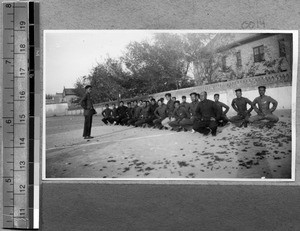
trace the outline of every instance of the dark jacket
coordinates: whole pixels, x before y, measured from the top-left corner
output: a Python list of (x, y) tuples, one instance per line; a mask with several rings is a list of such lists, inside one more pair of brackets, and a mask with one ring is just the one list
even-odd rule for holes
[(166, 109), (166, 105), (165, 104), (161, 104), (163, 105), (157, 107), (154, 112), (154, 115), (158, 118), (163, 119), (167, 117)]
[(104, 118), (108, 118), (112, 117), (112, 109), (108, 108), (107, 108), (103, 110), (102, 115)]
[(154, 117), (155, 116), (154, 113), (156, 109), (158, 106), (156, 103), (153, 105), (151, 104), (149, 108), (149, 115), (150, 117)]
[(80, 102), (81, 106), (84, 110), (84, 116), (93, 115), (92, 111), (91, 111), (93, 108), (93, 100), (91, 98), (90, 93), (85, 93), (85, 94), (81, 100)]
[(219, 120), (221, 115), (218, 107), (215, 102), (207, 99), (204, 100), (199, 102), (199, 103), (196, 109), (196, 117), (198, 120), (202, 120), (207, 121), (214, 117), (215, 120)]
[(188, 112), (185, 107), (178, 107), (180, 108), (175, 108), (173, 114), (173, 118), (174, 116), (176, 121), (180, 121), (185, 118), (190, 118), (190, 116)]
[(175, 109), (174, 105), (174, 101), (170, 99), (167, 103), (166, 106), (167, 115), (170, 117), (173, 115), (174, 107)]
[(147, 107), (142, 107), (141, 113), (140, 114), (140, 118), (145, 119), (147, 119), (149, 115), (149, 108)]
[(119, 106), (117, 109), (117, 116), (122, 117), (126, 117), (127, 107), (123, 105), (124, 106)]
[(189, 105), (189, 112), (191, 116), (196, 116), (196, 110), (198, 106), (199, 102), (200, 101), (193, 101), (195, 102), (191, 102)]
[(142, 108), (138, 106), (135, 106), (133, 109), (133, 117), (134, 119), (138, 119), (140, 116), (140, 115)]

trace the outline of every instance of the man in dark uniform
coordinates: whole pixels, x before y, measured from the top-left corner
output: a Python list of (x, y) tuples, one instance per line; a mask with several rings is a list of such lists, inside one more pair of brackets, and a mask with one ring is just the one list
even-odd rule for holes
[(102, 112), (102, 116), (105, 117), (101, 120), (107, 125), (109, 121), (110, 124), (112, 124), (114, 120), (113, 121), (112, 114), (112, 110), (110, 109), (108, 104), (105, 104), (105, 108)]
[[(229, 120), (226, 115), (229, 110), (229, 106), (228, 106), (225, 104), (219, 101), (219, 94), (214, 94), (214, 98), (215, 102), (219, 108), (221, 112), (221, 116), (219, 121), (216, 122), (218, 122), (218, 126), (225, 126), (228, 122)], [(223, 112), (223, 107), (226, 110), (224, 111)]]
[(188, 104), (188, 107), (186, 107), (189, 114), (189, 117), (181, 121), (181, 126), (185, 132), (186, 131), (191, 130), (192, 127), (194, 123), (196, 113), (195, 112), (198, 105), (199, 101), (197, 101), (196, 97), (197, 93), (194, 92), (190, 94), (190, 97), (192, 102)]
[(219, 120), (220, 116), (220, 111), (218, 107), (215, 102), (207, 99), (207, 92), (204, 92), (200, 93), (200, 101), (196, 109), (196, 118), (193, 126), (193, 130), (203, 134), (207, 136), (211, 130), (211, 132), (212, 136), (216, 136), (217, 126), (217, 121)]
[[(251, 114), (250, 114), (253, 109), (252, 103), (248, 98), (242, 97), (242, 91), (241, 89), (237, 89), (235, 90), (237, 98), (234, 98), (231, 105), (233, 108), (237, 113), (237, 115), (230, 118), (230, 122), (235, 123), (241, 123), (237, 126), (242, 127), (244, 124), (244, 127), (247, 127), (249, 120)], [(247, 107), (247, 103), (250, 107), (248, 110)]]
[(166, 108), (167, 114), (167, 118), (166, 118), (161, 122), (163, 126), (167, 129), (171, 126), (167, 125), (169, 124), (169, 122), (176, 120), (173, 118), (172, 117), (174, 109), (174, 102), (171, 98), (171, 94), (170, 93), (166, 93), (165, 96), (167, 100)]
[(85, 94), (81, 100), (80, 103), (82, 107), (84, 110), (84, 118), (85, 116), (83, 135), (84, 139), (92, 139), (93, 137), (91, 135), (92, 122), (92, 118), (94, 114), (95, 111), (93, 107), (93, 103), (92, 99), (90, 95), (92, 88), (92, 86), (91, 85), (87, 85), (85, 88)]
[(143, 105), (139, 118), (135, 123), (136, 128), (137, 127), (141, 126), (145, 124), (148, 118), (149, 112), (149, 107), (148, 109), (147, 104), (145, 100), (143, 103)]
[[(249, 121), (251, 122), (263, 120), (267, 120), (268, 122), (267, 127), (271, 128), (276, 123), (279, 121), (279, 118), (275, 115), (272, 113), (276, 110), (278, 103), (276, 100), (269, 96), (265, 95), (266, 90), (266, 86), (259, 86), (258, 88), (259, 94), (260, 96), (254, 99), (252, 105), (254, 109), (257, 114), (256, 116), (250, 117)], [(270, 108), (270, 104), (272, 104), (272, 108)]]
[(181, 126), (183, 121), (183, 124), (185, 124), (184, 121), (185, 119), (189, 119), (189, 117), (190, 117), (188, 112), (184, 106), (180, 106), (180, 102), (179, 101), (175, 101), (174, 106), (175, 104), (175, 110), (174, 108), (173, 117), (176, 119), (168, 124), (172, 127), (172, 130), (174, 130), (178, 132), (182, 131), (183, 127)]
[(180, 103), (180, 107), (185, 107), (186, 110), (189, 111), (190, 103), (186, 102), (186, 96), (182, 96), (182, 102)]
[(153, 122), (156, 117), (154, 114), (154, 112), (158, 106), (155, 99), (153, 97), (150, 102), (149, 111), (148, 110), (149, 114), (148, 116), (149, 116), (146, 122), (149, 126), (153, 126), (154, 124)]
[(128, 125), (128, 122), (131, 118), (132, 120), (133, 112), (133, 108), (131, 106), (131, 102), (127, 102), (127, 106), (126, 113), (125, 111), (126, 116), (123, 120), (122, 118), (121, 124), (124, 125)]
[(113, 106), (112, 111), (112, 116), (113, 124), (116, 124), (116, 122), (118, 118), (117, 110), (116, 105), (114, 102), (112, 105)]
[(119, 107), (117, 109), (117, 116), (116, 125), (123, 125), (122, 121), (125, 117), (126, 119), (127, 114), (126, 116), (127, 107), (125, 105), (124, 107), (124, 102), (122, 101), (120, 101)]
[(138, 107), (138, 103), (136, 99), (134, 102), (133, 100), (133, 106), (132, 111), (133, 109), (133, 115), (131, 119), (126, 123), (129, 125), (135, 125), (135, 121), (136, 123), (138, 119), (139, 119), (142, 108), (139, 105)]
[(164, 128), (163, 127), (161, 123), (167, 116), (166, 107), (166, 106), (167, 105), (163, 104), (163, 100), (161, 99), (159, 100), (158, 101), (158, 107), (155, 109), (154, 114), (156, 117), (156, 118), (153, 122), (155, 126), (156, 127), (160, 129)]

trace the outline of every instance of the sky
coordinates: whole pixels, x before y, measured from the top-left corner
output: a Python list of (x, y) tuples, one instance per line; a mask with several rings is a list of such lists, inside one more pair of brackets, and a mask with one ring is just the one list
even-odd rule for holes
[(85, 31), (81, 30), (73, 31), (45, 31), (44, 38), (44, 71), (46, 94), (51, 94), (62, 93), (64, 87), (69, 88), (73, 88), (77, 78), (87, 75), (91, 72), (92, 68), (109, 56), (109, 57), (116, 58), (121, 56), (125, 50), (125, 47), (132, 41), (141, 41), (145, 39), (151, 39), (153, 35), (153, 32), (147, 31), (119, 31), (115, 30), (97, 31)]

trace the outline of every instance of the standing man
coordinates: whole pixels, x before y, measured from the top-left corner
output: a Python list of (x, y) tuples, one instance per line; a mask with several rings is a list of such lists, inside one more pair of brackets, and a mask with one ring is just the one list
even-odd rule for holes
[[(229, 110), (229, 106), (228, 106), (225, 104), (219, 101), (219, 94), (214, 94), (214, 98), (215, 102), (219, 108), (221, 112), (221, 116), (219, 121), (216, 122), (218, 122), (218, 126), (225, 126), (228, 122), (229, 120), (226, 115)], [(225, 108), (225, 111), (223, 111), (223, 108)]]
[[(235, 90), (237, 98), (234, 98), (231, 105), (233, 108), (237, 113), (237, 115), (230, 118), (230, 121), (234, 123), (239, 123), (240, 121), (239, 127), (242, 127), (244, 124), (244, 127), (247, 127), (249, 120), (251, 114), (249, 113), (253, 110), (252, 103), (248, 98), (242, 97), (242, 91), (241, 89), (237, 89)], [(247, 107), (247, 103), (250, 107), (248, 110)]]
[(105, 117), (101, 120), (107, 125), (109, 121), (110, 124), (112, 124), (114, 120), (113, 121), (112, 114), (112, 110), (110, 109), (108, 104), (105, 104), (105, 108), (102, 112), (102, 116)]
[(200, 93), (200, 101), (196, 109), (196, 118), (193, 126), (193, 130), (203, 134), (207, 135), (211, 132), (212, 136), (216, 136), (217, 126), (217, 122), (220, 118), (220, 111), (218, 107), (215, 102), (207, 99), (207, 91), (206, 93), (205, 91)]
[(95, 113), (95, 109), (93, 107), (93, 102), (91, 98), (90, 94), (92, 90), (92, 86), (91, 85), (87, 85), (85, 88), (85, 93), (83, 97), (80, 102), (81, 105), (84, 110), (84, 118), (85, 116), (83, 135), (84, 139), (92, 139), (93, 137), (91, 135), (92, 122), (92, 118)]
[[(276, 110), (278, 103), (276, 100), (269, 96), (265, 95), (266, 90), (266, 86), (259, 86), (258, 89), (260, 97), (255, 98), (252, 104), (253, 108), (257, 114), (256, 116), (250, 117), (249, 121), (252, 122), (262, 120), (268, 120), (269, 124), (266, 126), (271, 127), (278, 122), (279, 118), (275, 115), (272, 113)], [(270, 104), (272, 104), (272, 108), (270, 108)]]
[(174, 109), (174, 102), (171, 98), (171, 93), (166, 93), (165, 96), (166, 100), (167, 98), (166, 110), (167, 114), (167, 118), (166, 118), (162, 121), (162, 125), (167, 129), (171, 126), (167, 125), (170, 123), (168, 122), (174, 121), (174, 118), (172, 118), (173, 113)]

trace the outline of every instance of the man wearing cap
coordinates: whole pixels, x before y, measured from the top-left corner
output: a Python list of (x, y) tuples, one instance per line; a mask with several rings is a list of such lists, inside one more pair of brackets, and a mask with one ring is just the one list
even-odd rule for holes
[(180, 107), (185, 107), (186, 110), (189, 111), (190, 103), (186, 102), (186, 96), (182, 96), (182, 102), (180, 103)]
[(210, 100), (207, 99), (207, 91), (206, 93), (205, 91), (200, 93), (200, 101), (196, 109), (196, 116), (195, 121), (193, 125), (193, 130), (203, 134), (207, 135), (211, 132), (212, 136), (216, 136), (217, 126), (217, 122), (220, 118), (220, 111), (218, 107), (214, 101)]
[(159, 128), (160, 129), (164, 128), (163, 127), (161, 123), (167, 116), (166, 107), (166, 106), (167, 105), (163, 104), (163, 100), (162, 98), (158, 100), (158, 107), (155, 109), (154, 114), (156, 117), (153, 122), (155, 127)]
[(85, 93), (83, 97), (80, 102), (81, 105), (84, 110), (84, 118), (85, 116), (83, 135), (84, 139), (92, 139), (93, 137), (91, 135), (92, 122), (92, 118), (95, 113), (94, 113), (95, 111), (93, 107), (93, 102), (90, 94), (92, 89), (92, 87), (91, 85), (87, 85), (85, 88)]
[[(229, 110), (229, 106), (228, 106), (225, 104), (219, 101), (219, 96), (220, 96), (217, 92), (215, 95), (214, 93), (214, 98), (215, 102), (219, 108), (220, 112), (221, 112), (221, 116), (219, 121), (218, 122), (218, 126), (225, 126), (228, 122), (229, 120), (226, 115)], [(223, 107), (226, 110), (224, 111), (223, 112)]]
[[(274, 125), (274, 123), (278, 122), (279, 118), (275, 115), (272, 113), (276, 110), (278, 103), (276, 100), (269, 96), (265, 95), (266, 89), (266, 87), (264, 86), (259, 86), (258, 88), (259, 94), (260, 96), (255, 98), (252, 104), (253, 104), (253, 108), (257, 114), (256, 116), (250, 117), (249, 121), (252, 122), (262, 120), (268, 120), (269, 124), (267, 125), (270, 126)], [(270, 108), (270, 104), (272, 104), (272, 108)], [(257, 104), (258, 106), (258, 107), (256, 106)]]
[(170, 122), (169, 125), (170, 126), (172, 127), (172, 130), (174, 130), (178, 132), (182, 131), (183, 129), (182, 125), (186, 123), (183, 122), (190, 117), (188, 112), (185, 107), (181, 107), (179, 101), (175, 101), (174, 103), (175, 107), (173, 114), (173, 116), (175, 119), (175, 121)]
[(168, 122), (174, 121), (174, 118), (172, 118), (173, 113), (174, 109), (174, 102), (171, 98), (171, 93), (167, 93), (166, 92), (165, 97), (167, 100), (166, 108), (167, 114), (167, 118), (166, 118), (162, 121), (162, 125), (167, 129), (171, 126), (167, 125), (170, 123)]
[(102, 116), (105, 117), (101, 120), (107, 125), (109, 121), (111, 125), (112, 124), (114, 120), (113, 121), (112, 114), (112, 110), (110, 109), (108, 104), (105, 104), (105, 108), (102, 112)]
[[(234, 123), (240, 123), (239, 126), (240, 127), (245, 126), (243, 127), (247, 127), (249, 120), (251, 114), (249, 113), (253, 110), (252, 103), (248, 98), (242, 97), (242, 91), (241, 89), (237, 89), (235, 90), (237, 98), (234, 98), (231, 105), (233, 108), (237, 113), (237, 115), (230, 118), (230, 121)], [(248, 110), (247, 107), (247, 103), (250, 107)]]

